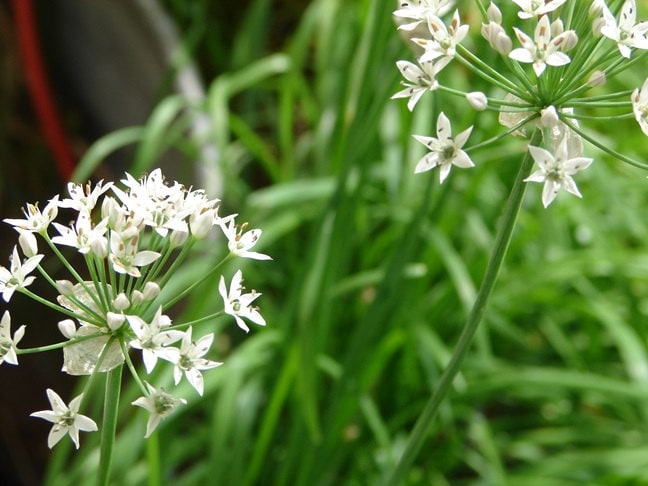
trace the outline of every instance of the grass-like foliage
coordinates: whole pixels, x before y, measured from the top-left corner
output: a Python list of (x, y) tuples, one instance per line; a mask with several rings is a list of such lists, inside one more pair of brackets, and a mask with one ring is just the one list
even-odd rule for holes
[[(472, 306), (490, 254), (503, 208), (528, 141), (511, 137), (470, 154), (476, 168), (456, 171), (440, 186), (436, 173), (413, 174), (424, 149), (410, 134), (433, 134), (439, 112), (452, 113), (453, 127), (475, 126), (473, 143), (493, 137), (501, 130), (496, 114), (471, 110), (462, 98), (443, 97), (438, 91), (426, 93), (412, 114), (401, 100), (391, 100), (401, 78), (394, 61), (413, 57), (410, 47), (397, 33), (392, 16), (393, 1), (312, 0), (298, 15), (287, 39), (270, 28), (281, 23), (281, 13), (270, 0), (252, 0), (230, 43), (222, 40), (232, 29), (227, 16), (214, 15), (211, 2), (166, 2), (184, 30), (187, 54), (215, 73), (203, 104), (191, 105), (174, 97), (162, 100), (146, 126), (110, 134), (89, 152), (78, 174), (84, 178), (105, 154), (127, 143), (138, 145), (131, 173), (153, 169), (157, 157), (171, 146), (183, 151), (191, 162), (200, 159), (200, 143), (215, 143), (223, 204), (264, 230), (259, 247), (274, 260), (262, 266), (246, 263), (246, 278), (264, 292), (259, 304), (268, 325), (241, 337), (227, 317), (212, 324), (223, 365), (205, 376), (205, 392), (174, 412), (147, 442), (143, 438), (144, 417), (128, 405), (140, 394), (134, 386), (124, 389), (111, 475), (115, 484), (324, 485), (373, 485), (386, 481), (403, 453), (408, 437), (446, 365)], [(648, 223), (642, 210), (648, 203), (646, 172), (618, 162), (586, 142), (593, 164), (577, 181), (584, 198), (560, 197), (546, 210), (539, 204), (542, 185), (529, 185), (505, 263), (475, 340), (408, 473), (405, 485), (487, 484), (491, 485), (642, 484), (648, 480)], [(93, 434), (77, 453), (65, 442), (55, 449), (48, 473), (49, 485), (82, 483), (98, 462)], [(587, 127), (598, 142), (646, 163), (646, 139), (631, 118)], [(181, 312), (186, 321), (208, 314), (219, 299), (217, 278), (193, 291)], [(485, 83), (458, 64), (438, 75), (463, 91), (486, 91)], [(206, 250), (178, 270), (178, 286), (189, 284), (196, 269), (223, 259)], [(207, 115), (212, 128), (202, 139), (188, 136), (186, 129), (196, 111)], [(465, 2), (465, 16), (481, 17), (473, 2)], [(623, 74), (631, 87), (644, 80), (629, 71)], [(159, 373), (158, 384), (173, 379)]]

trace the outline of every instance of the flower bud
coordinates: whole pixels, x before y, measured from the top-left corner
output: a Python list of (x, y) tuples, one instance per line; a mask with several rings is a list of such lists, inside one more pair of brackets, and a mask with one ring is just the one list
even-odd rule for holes
[(144, 301), (144, 296), (142, 292), (138, 290), (134, 290), (131, 294), (131, 302), (133, 305), (137, 305)]
[(211, 229), (213, 224), (214, 218), (214, 210), (208, 209), (201, 212), (196, 212), (191, 215), (189, 223), (191, 232), (195, 239), (201, 239), (205, 238)]
[(122, 292), (113, 300), (112, 304), (114, 309), (121, 311), (127, 309), (130, 305), (129, 299), (127, 297), (124, 292)]
[(170, 235), (170, 243), (172, 248), (178, 247), (184, 244), (187, 239), (189, 235), (187, 231), (173, 230)]
[(541, 110), (541, 121), (543, 126), (550, 128), (555, 126), (560, 122), (558, 115), (554, 106), (551, 105), (546, 108)]
[(587, 82), (588, 85), (592, 87), (603, 86), (606, 82), (606, 76), (604, 72), (599, 70), (595, 70), (590, 76)]
[(489, 21), (497, 24), (501, 24), (502, 20), (502, 16), (501, 12), (496, 5), (492, 2), (491, 2), (487, 10), (487, 16), (489, 20)]
[(67, 339), (71, 339), (75, 337), (76, 333), (76, 325), (72, 319), (66, 319), (58, 322), (58, 327), (63, 336), (67, 338)]
[(562, 33), (563, 39), (560, 47), (562, 51), (566, 52), (570, 50), (575, 47), (578, 42), (578, 37), (574, 30), (570, 30)]
[(101, 237), (93, 240), (90, 244), (91, 251), (99, 258), (103, 259), (107, 257), (108, 253), (108, 243), (106, 237)]
[(106, 321), (109, 328), (113, 331), (118, 330), (122, 325), (125, 320), (125, 316), (123, 314), (119, 313), (108, 312), (106, 315)]
[(559, 18), (552, 22), (550, 26), (551, 32), (552, 37), (556, 37), (564, 32), (564, 26), (562, 20)]
[(486, 95), (482, 92), (471, 92), (466, 94), (466, 98), (468, 102), (472, 108), (478, 111), (484, 111), (488, 105), (488, 101)]
[(158, 296), (161, 290), (159, 284), (150, 281), (145, 284), (143, 291), (143, 295), (145, 300), (152, 300)]
[(74, 295), (74, 285), (68, 280), (57, 280), (56, 285), (57, 291), (63, 296), (68, 297)]
[(34, 256), (38, 253), (38, 246), (37, 241), (35, 235), (31, 232), (16, 228), (19, 233), (19, 237), (18, 241), (21, 248), (23, 252), (26, 257), (30, 258)]

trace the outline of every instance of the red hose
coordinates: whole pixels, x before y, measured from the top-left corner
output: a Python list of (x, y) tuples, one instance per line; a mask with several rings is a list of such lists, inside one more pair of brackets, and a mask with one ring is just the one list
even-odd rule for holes
[(32, 0), (13, 0), (13, 7), (14, 19), (17, 31), (17, 38), (24, 68), (29, 94), (48, 145), (54, 157), (58, 174), (64, 182), (70, 179), (75, 166), (74, 158), (58, 116), (44, 67), (35, 25)]

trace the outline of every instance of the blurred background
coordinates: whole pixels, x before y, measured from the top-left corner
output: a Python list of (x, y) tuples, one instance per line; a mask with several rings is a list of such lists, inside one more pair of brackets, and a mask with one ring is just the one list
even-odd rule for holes
[[(412, 169), (423, 153), (411, 133), (432, 135), (439, 110), (449, 115), (456, 131), (475, 124), (471, 144), (487, 139), (500, 131), (495, 114), (473, 112), (462, 99), (429, 92), (411, 114), (403, 101), (389, 99), (399, 88), (398, 59), (413, 59), (391, 20), (396, 2), (324, 0), (158, 1), (0, 1), (0, 217), (19, 217), (26, 202), (45, 201), (64, 190), (67, 178), (119, 180), (126, 169), (136, 176), (160, 165), (169, 179), (202, 188), (222, 199), (223, 214), (234, 212), (264, 231), (260, 250), (273, 256), (273, 262), (245, 262), (246, 283), (264, 293), (258, 302), (268, 325), (244, 335), (228, 319), (212, 324), (221, 333), (213, 357), (227, 364), (207, 374), (203, 399), (183, 388), (189, 404), (162, 423), (160, 438), (164, 484), (375, 485), (394, 465), (413, 425), (450, 356), (482, 276), (501, 210), (525, 148), (525, 140), (512, 138), (471, 154), (477, 166), (469, 171), (454, 171), (442, 187), (435, 172), (414, 176)], [(645, 174), (588, 147), (595, 164), (578, 178), (583, 200), (560, 195), (548, 211), (540, 207), (540, 187), (530, 186), (508, 258), (476, 342), (408, 477), (407, 484), (648, 485), (648, 272)], [(79, 382), (59, 372), (63, 357), (54, 352), (20, 357), (20, 367), (0, 366), (0, 483), (9, 485), (68, 484), (83, 480), (96, 469), (98, 434), (82, 434), (82, 447), (76, 454), (65, 440), (50, 454), (46, 446), (47, 424), (27, 416), (46, 407), (46, 387), (70, 398)], [(146, 484), (145, 419), (129, 405), (137, 391), (125, 382), (114, 473), (116, 484)], [(11, 301), (12, 325), (27, 324), (23, 346), (38, 346), (58, 340), (57, 318), (19, 295)], [(646, 162), (646, 139), (632, 119), (611, 125), (604, 121), (588, 123), (588, 130), (607, 145)], [(217, 279), (201, 287), (173, 316), (177, 323), (218, 308)], [(457, 65), (443, 72), (441, 82), (469, 92), (489, 88)], [(485, 53), (474, 2), (460, 2), (463, 23), (472, 23), (470, 48)], [(640, 68), (598, 89), (616, 91), (640, 87), (646, 74)], [(188, 282), (201, 266), (223, 256), (207, 249), (181, 273)], [(0, 255), (9, 255), (16, 235), (5, 225), (0, 226)]]

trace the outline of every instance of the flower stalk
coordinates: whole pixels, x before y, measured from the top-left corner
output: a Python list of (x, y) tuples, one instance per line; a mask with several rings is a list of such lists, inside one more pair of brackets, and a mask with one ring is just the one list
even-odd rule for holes
[[(509, 196), (503, 211), (501, 224), (498, 230), (492, 251), (477, 296), (465, 325), (450, 360), (443, 373), (435, 390), (431, 394), (409, 437), (404, 451), (391, 476), (386, 482), (388, 486), (403, 484), (406, 473), (418, 454), (440, 405), (447, 394), (455, 377), (460, 369), (482, 319), (497, 278), (506, 256), (526, 189), (525, 180), (529, 175), (533, 166), (533, 159), (528, 151), (526, 152), (515, 179)], [(541, 142), (542, 132), (536, 128), (531, 138), (531, 145)]]

